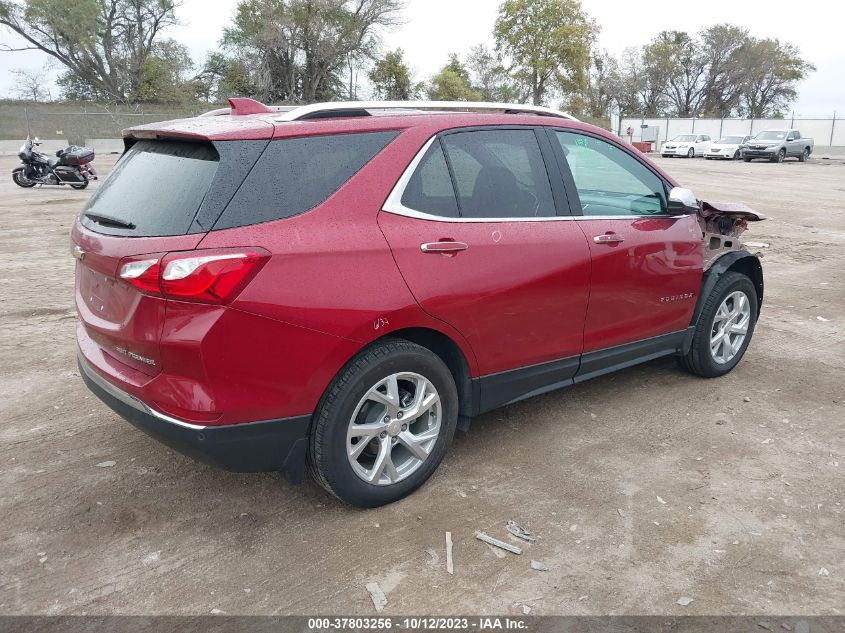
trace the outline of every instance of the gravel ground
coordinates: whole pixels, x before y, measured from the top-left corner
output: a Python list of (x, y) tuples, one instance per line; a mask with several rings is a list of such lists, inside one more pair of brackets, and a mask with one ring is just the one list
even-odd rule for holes
[[(3, 158), (0, 167), (0, 307), (0, 614), (248, 614), (375, 613), (365, 585), (377, 581), (388, 596), (385, 614), (522, 613), (526, 604), (534, 614), (767, 614), (836, 615), (845, 611), (845, 497), (845, 163), (839, 161), (773, 164), (667, 159), (660, 162), (702, 198), (742, 201), (770, 215), (770, 220), (752, 227), (746, 238), (771, 243), (764, 253), (766, 298), (754, 340), (743, 362), (726, 378), (705, 381), (679, 372), (670, 358), (656, 361), (493, 412), (474, 420), (470, 434), (459, 435), (434, 478), (413, 496), (383, 509), (364, 511), (340, 505), (310, 482), (294, 487), (273, 474), (224, 474), (174, 453), (122, 421), (84, 388), (75, 366), (72, 260), (68, 253), (68, 229), (90, 191), (16, 188), (7, 175), (15, 160)], [(508, 541), (504, 522), (515, 519), (538, 537), (521, 555), (503, 554), (474, 539), (476, 529)], [(453, 532), (455, 574), (445, 573), (445, 531)], [(546, 563), (550, 571), (533, 571), (531, 559)], [(96, 159), (103, 174), (115, 157)]]

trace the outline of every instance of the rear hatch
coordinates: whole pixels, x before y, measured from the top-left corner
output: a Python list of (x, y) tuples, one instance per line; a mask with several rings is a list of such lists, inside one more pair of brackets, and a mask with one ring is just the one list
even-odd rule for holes
[(153, 292), (149, 294), (120, 278), (121, 266), (142, 256), (195, 249), (216, 220), (266, 145), (268, 140), (226, 141), (215, 142), (196, 138), (140, 139), (128, 138), (129, 147), (109, 176), (84, 208), (72, 231), (73, 250), (76, 258), (76, 303), (83, 331), (79, 333), (80, 346), (90, 360), (109, 365), (113, 373), (131, 382), (141, 382), (144, 376), (154, 376), (161, 371), (160, 344), (167, 300)]

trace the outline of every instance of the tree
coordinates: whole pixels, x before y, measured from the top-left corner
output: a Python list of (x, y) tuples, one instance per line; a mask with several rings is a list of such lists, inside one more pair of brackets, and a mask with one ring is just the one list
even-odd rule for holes
[(413, 98), (415, 93), (410, 70), (403, 58), (403, 52), (401, 48), (394, 51), (386, 53), (381, 59), (377, 60), (373, 68), (368, 75), (378, 99), (393, 100), (409, 100)]
[(145, 61), (140, 83), (132, 95), (132, 101), (177, 104), (183, 104), (188, 103), (196, 98), (195, 89), (189, 74), (193, 69), (193, 64), (186, 46), (169, 39), (154, 45), (152, 53)]
[(619, 62), (605, 50), (591, 56), (591, 64), (587, 89), (584, 95), (579, 95), (582, 100), (581, 109), (574, 106), (571, 98), (569, 108), (571, 112), (587, 114), (595, 118), (606, 117), (612, 108), (617, 106), (620, 99), (619, 93), (622, 89), (621, 71), (619, 67)]
[(471, 73), (473, 87), (483, 101), (500, 102), (510, 103), (521, 100), (519, 90), (503, 65), (501, 59), (492, 52), (483, 44), (478, 44), (470, 50), (467, 60), (467, 67)]
[(223, 102), (230, 96), (244, 96), (255, 94), (256, 88), (251, 84), (249, 70), (245, 65), (242, 60), (229, 57), (220, 52), (214, 52), (209, 54), (200, 70), (191, 81), (193, 91), (197, 98), (205, 101), (218, 103)]
[(377, 49), (379, 31), (397, 24), (401, 0), (242, 0), (237, 7), (233, 25), (224, 31), (223, 46), (251, 70), (251, 82), (261, 99), (275, 101), (312, 102), (316, 100), (329, 100), (344, 93), (344, 75), (351, 56), (355, 58), (372, 57)]
[(522, 82), (535, 105), (542, 104), (549, 90), (556, 89), (566, 93), (580, 91), (585, 86), (589, 64), (589, 50), (599, 30), (595, 22), (583, 11), (579, 0), (506, 0), (501, 6), (494, 30), (497, 51), (511, 61), (511, 74)]
[(50, 100), (51, 96), (50, 91), (44, 86), (47, 82), (46, 73), (43, 69), (39, 70), (13, 69), (10, 73), (15, 76), (15, 87), (13, 91), (14, 95), (22, 99), (36, 102)]
[(461, 101), (480, 101), (482, 96), (471, 87), (469, 73), (456, 54), (450, 54), (448, 63), (435, 75), (431, 78), (428, 88), (428, 98), (432, 100)]
[(77, 0), (70, 6), (66, 0), (26, 0), (21, 4), (8, 0), (0, 0), (0, 23), (27, 40), (27, 48), (41, 50), (60, 62), (83, 85), (116, 101), (128, 101), (141, 83), (146, 62), (152, 53), (160, 32), (175, 23), (175, 0)]
[(742, 63), (742, 85), (739, 99), (740, 109), (745, 116), (756, 118), (781, 115), (788, 105), (797, 98), (796, 84), (815, 70), (815, 66), (801, 58), (799, 51), (794, 45), (783, 43), (776, 39), (765, 39), (749, 38), (736, 52)]
[(704, 80), (704, 98), (701, 108), (704, 115), (716, 117), (726, 117), (736, 110), (742, 88), (742, 61), (738, 53), (748, 37), (747, 29), (727, 24), (718, 24), (701, 30), (699, 40), (706, 63), (707, 71)]
[(704, 101), (706, 92), (703, 80), (707, 73), (707, 59), (697, 41), (686, 33), (679, 31), (662, 31), (644, 48), (643, 61), (646, 70), (647, 80), (653, 86), (664, 86), (663, 94), (674, 114), (680, 117), (689, 117), (697, 115)]
[(464, 78), (453, 70), (445, 67), (438, 73), (432, 77), (428, 90), (428, 98), (432, 100), (457, 101), (480, 101), (481, 97), (470, 85)]

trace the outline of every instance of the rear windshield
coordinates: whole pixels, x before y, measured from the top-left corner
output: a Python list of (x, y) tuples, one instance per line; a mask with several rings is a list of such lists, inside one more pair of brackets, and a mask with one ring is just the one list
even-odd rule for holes
[(201, 143), (140, 140), (134, 144), (118, 162), (113, 171), (83, 209), (82, 220), (84, 225), (92, 230), (111, 233), (116, 231), (137, 236), (157, 236), (186, 234), (211, 185), (219, 164), (218, 153), (211, 144)]

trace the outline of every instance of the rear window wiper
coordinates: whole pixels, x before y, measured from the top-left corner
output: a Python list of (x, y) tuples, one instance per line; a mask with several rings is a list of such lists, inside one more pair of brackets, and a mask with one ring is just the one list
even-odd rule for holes
[(130, 222), (117, 218), (96, 213), (86, 212), (82, 217), (86, 217), (99, 224), (119, 227), (129, 229), (135, 229), (136, 225)]

